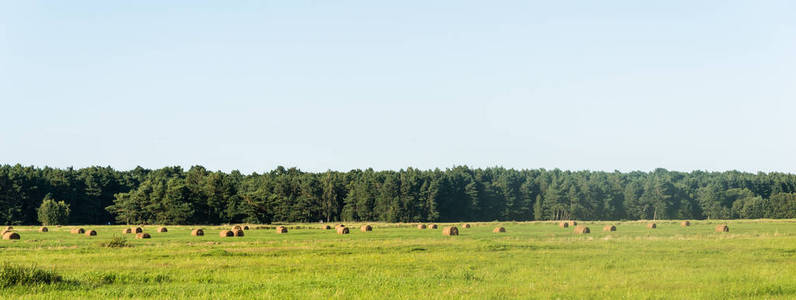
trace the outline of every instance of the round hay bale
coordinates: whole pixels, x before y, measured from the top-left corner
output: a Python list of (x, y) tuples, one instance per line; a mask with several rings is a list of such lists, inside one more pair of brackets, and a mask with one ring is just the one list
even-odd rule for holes
[(233, 232), (238, 230), (242, 230), (242, 227), (240, 225), (236, 225), (232, 227), (232, 230)]
[(424, 224), (420, 224), (416, 226), (418, 227), (416, 228), (421, 229), (425, 229), (428, 227)]
[(86, 231), (82, 228), (74, 228), (70, 230), (70, 233), (75, 234), (84, 234), (85, 232)]
[(6, 226), (4, 230), (6, 231), (10, 231), (14, 228), (11, 226)]
[(443, 235), (448, 236), (455, 236), (459, 235), (458, 228), (454, 226), (449, 226), (451, 227), (447, 227), (443, 228)]
[(690, 222), (686, 220), (687, 221), (682, 221), (680, 225), (683, 227), (687, 227), (690, 226)]
[(493, 233), (502, 233), (506, 232), (506, 229), (503, 227), (497, 227), (493, 229)]
[(603, 231), (607, 231), (609, 232), (616, 231), (616, 227), (613, 225), (607, 225), (603, 227)]
[(718, 225), (715, 229), (716, 232), (729, 232), (729, 227), (727, 225), (723, 224), (722, 225)]
[(204, 233), (203, 229), (195, 229), (191, 231), (191, 235), (194, 236), (203, 236), (204, 234)]
[(243, 230), (250, 230), (250, 229), (248, 225), (244, 225), (243, 228)]
[(565, 228), (569, 227), (569, 223), (567, 222), (560, 222), (559, 225), (560, 226), (558, 227)]
[(288, 231), (286, 227), (282, 226), (278, 226), (276, 229), (276, 232), (279, 234), (287, 233)]
[(647, 228), (650, 229), (655, 229), (657, 227), (655, 223), (649, 223), (648, 225), (647, 223)]
[(147, 239), (151, 238), (150, 234), (146, 233), (137, 233), (136, 235), (136, 239)]
[(572, 220), (567, 222), (569, 223), (568, 224), (571, 226), (576, 226), (578, 223), (576, 221)]
[(372, 226), (365, 224), (367, 225), (362, 225), (360, 229), (361, 229), (362, 232), (367, 232), (372, 231)]
[(219, 236), (222, 237), (233, 237), (234, 235), (233, 231), (227, 230), (223, 230), (219, 232)]
[(233, 235), (236, 237), (242, 237), (244, 236), (244, 232), (241, 228), (240, 230), (237, 230), (233, 231)]
[(9, 231), (6, 231), (2, 236), (3, 240), (18, 240), (20, 239), (20, 235), (18, 233)]
[(336, 224), (335, 227), (335, 229), (342, 227), (347, 227), (343, 224)]
[(329, 225), (324, 225), (323, 228), (325, 230), (329, 230), (333, 228)]
[(43, 226), (39, 228), (39, 232), (47, 232), (49, 231), (47, 227)]
[(167, 228), (165, 227), (159, 227), (157, 230), (157, 232), (162, 233), (168, 232)]
[(472, 226), (469, 224), (463, 224), (463, 226), (461, 227), (465, 228), (469, 228)]
[(579, 226), (575, 226), (574, 232), (578, 234), (586, 234), (590, 233), (590, 229), (588, 227), (581, 225)]
[(346, 227), (337, 227), (336, 230), (337, 234), (349, 234), (349, 229)]
[(436, 229), (439, 227), (435, 224), (432, 224), (427, 227), (430, 229)]
[(96, 236), (97, 234), (98, 233), (94, 230), (89, 230), (85, 232), (85, 235), (88, 236)]
[(133, 229), (131, 228), (126, 228), (124, 229), (123, 230), (123, 234), (129, 234), (133, 233)]
[(136, 234), (141, 233), (143, 233), (143, 229), (140, 227), (136, 227), (135, 226), (134, 231)]

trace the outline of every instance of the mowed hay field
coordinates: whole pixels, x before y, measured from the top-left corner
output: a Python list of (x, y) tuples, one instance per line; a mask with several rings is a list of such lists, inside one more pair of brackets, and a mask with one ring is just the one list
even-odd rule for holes
[[(590, 228), (589, 234), (576, 234), (573, 227), (561, 228), (557, 222), (505, 222), (454, 224), (459, 230), (459, 236), (443, 236), (442, 231), (450, 223), (436, 223), (439, 229), (418, 229), (416, 224), (369, 223), (374, 230), (366, 232), (359, 230), (364, 223), (344, 224), (351, 229), (349, 234), (340, 234), (319, 224), (284, 224), (288, 233), (277, 234), (275, 225), (251, 225), (243, 237), (220, 237), (219, 232), (232, 226), (167, 226), (168, 232), (157, 232), (158, 225), (142, 226), (151, 239), (134, 239), (135, 234), (121, 234), (125, 226), (79, 226), (97, 232), (96, 236), (69, 233), (73, 226), (49, 227), (49, 232), (39, 232), (39, 226), (13, 226), (21, 240), (0, 240), (0, 254), (5, 265), (32, 266), (57, 273), (63, 277), (62, 283), (0, 286), (0, 299), (148, 298), (253, 299), (450, 298), (498, 299), (509, 298), (567, 298), (714, 299), (737, 298), (796, 299), (796, 220), (691, 221), (691, 227), (682, 227), (679, 221), (656, 221), (655, 229), (647, 229), (647, 221), (619, 222), (577, 222)], [(110, 248), (100, 245), (115, 237), (124, 237), (130, 247)], [(191, 236), (191, 229), (204, 228), (204, 236)], [(728, 224), (730, 232), (715, 232), (719, 224)], [(616, 231), (602, 231), (606, 225), (616, 225)], [(506, 232), (492, 232), (497, 227), (504, 227)]]

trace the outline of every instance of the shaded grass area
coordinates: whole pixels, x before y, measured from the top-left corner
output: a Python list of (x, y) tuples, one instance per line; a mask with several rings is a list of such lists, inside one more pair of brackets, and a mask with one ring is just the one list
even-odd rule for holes
[(6, 262), (0, 265), (0, 288), (6, 288), (14, 286), (31, 286), (55, 284), (63, 281), (63, 278), (55, 272), (40, 269), (35, 266), (23, 266), (10, 264)]
[[(353, 231), (348, 235), (339, 235), (316, 224), (293, 224), (288, 234), (278, 234), (267, 228), (250, 230), (242, 238), (219, 238), (216, 232), (223, 227), (204, 226), (207, 236), (191, 237), (189, 231), (197, 226), (170, 226), (167, 233), (154, 233), (156, 226), (145, 226), (153, 239), (136, 241), (131, 235), (121, 235), (121, 226), (84, 226), (98, 231), (96, 238), (69, 234), (66, 226), (45, 234), (25, 227), (19, 228), (22, 240), (0, 242), (3, 258), (19, 266), (38, 265), (44, 270), (55, 270), (63, 281), (55, 284), (14, 284), (2, 288), (3, 298), (47, 299), (132, 298), (265, 299), (329, 299), (371, 298), (388, 299), (446, 298), (502, 299), (507, 298), (554, 298), (575, 299), (592, 298), (689, 299), (746, 298), (791, 299), (796, 297), (796, 225), (794, 221), (727, 221), (730, 233), (714, 233), (715, 221), (697, 221), (690, 227), (680, 227), (678, 221), (657, 221), (658, 229), (646, 229), (646, 222), (610, 222), (617, 225), (617, 232), (599, 231), (607, 222), (581, 222), (592, 228), (592, 234), (579, 235), (548, 222), (504, 223), (475, 223), (456, 237), (443, 236), (440, 229), (417, 230), (414, 224), (373, 224), (374, 232)], [(106, 242), (121, 243), (130, 247), (105, 247)], [(492, 228), (505, 226), (507, 233), (493, 233)]]

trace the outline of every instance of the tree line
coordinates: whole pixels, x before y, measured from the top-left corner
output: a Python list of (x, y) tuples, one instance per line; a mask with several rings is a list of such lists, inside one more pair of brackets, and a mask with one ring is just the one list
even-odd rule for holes
[[(796, 218), (796, 175), (784, 173), (707, 172), (701, 171), (681, 172), (658, 169), (651, 172), (617, 172), (548, 170), (542, 169), (520, 170), (501, 168), (476, 169), (460, 166), (447, 169), (423, 170), (412, 168), (395, 171), (354, 170), (347, 172), (330, 171), (315, 173), (279, 167), (267, 173), (244, 175), (237, 171), (230, 172), (210, 171), (199, 165), (186, 170), (180, 167), (168, 167), (152, 170), (139, 167), (129, 171), (119, 171), (109, 167), (70, 168), (64, 169), (1, 165), (0, 170), (0, 224), (38, 224), (39, 215), (63, 216), (50, 211), (61, 201), (69, 211), (67, 222), (73, 224), (198, 224), (344, 221), (424, 222), (429, 221), (557, 220), (562, 219), (593, 220), (778, 218)], [(43, 205), (48, 211), (38, 212)]]

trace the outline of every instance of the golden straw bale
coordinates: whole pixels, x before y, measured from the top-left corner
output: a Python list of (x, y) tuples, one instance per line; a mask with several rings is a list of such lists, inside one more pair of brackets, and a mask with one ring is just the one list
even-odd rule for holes
[(497, 227), (493, 229), (493, 233), (501, 233), (506, 232), (506, 229), (503, 227)]
[(586, 234), (590, 233), (590, 229), (588, 227), (581, 225), (579, 226), (575, 226), (575, 228), (574, 232), (578, 234)]
[(372, 226), (365, 224), (367, 225), (362, 225), (360, 229), (363, 233), (364, 232), (372, 231)]
[(448, 236), (455, 236), (459, 235), (459, 233), (458, 228), (454, 226), (449, 226), (451, 227), (447, 227), (443, 228), (443, 235)]
[(2, 234), (2, 239), (5, 240), (18, 240), (20, 239), (20, 235), (18, 233), (9, 231), (6, 231), (6, 232)]
[(203, 236), (204, 234), (204, 233), (203, 229), (195, 229), (191, 231), (191, 235), (194, 236)]

